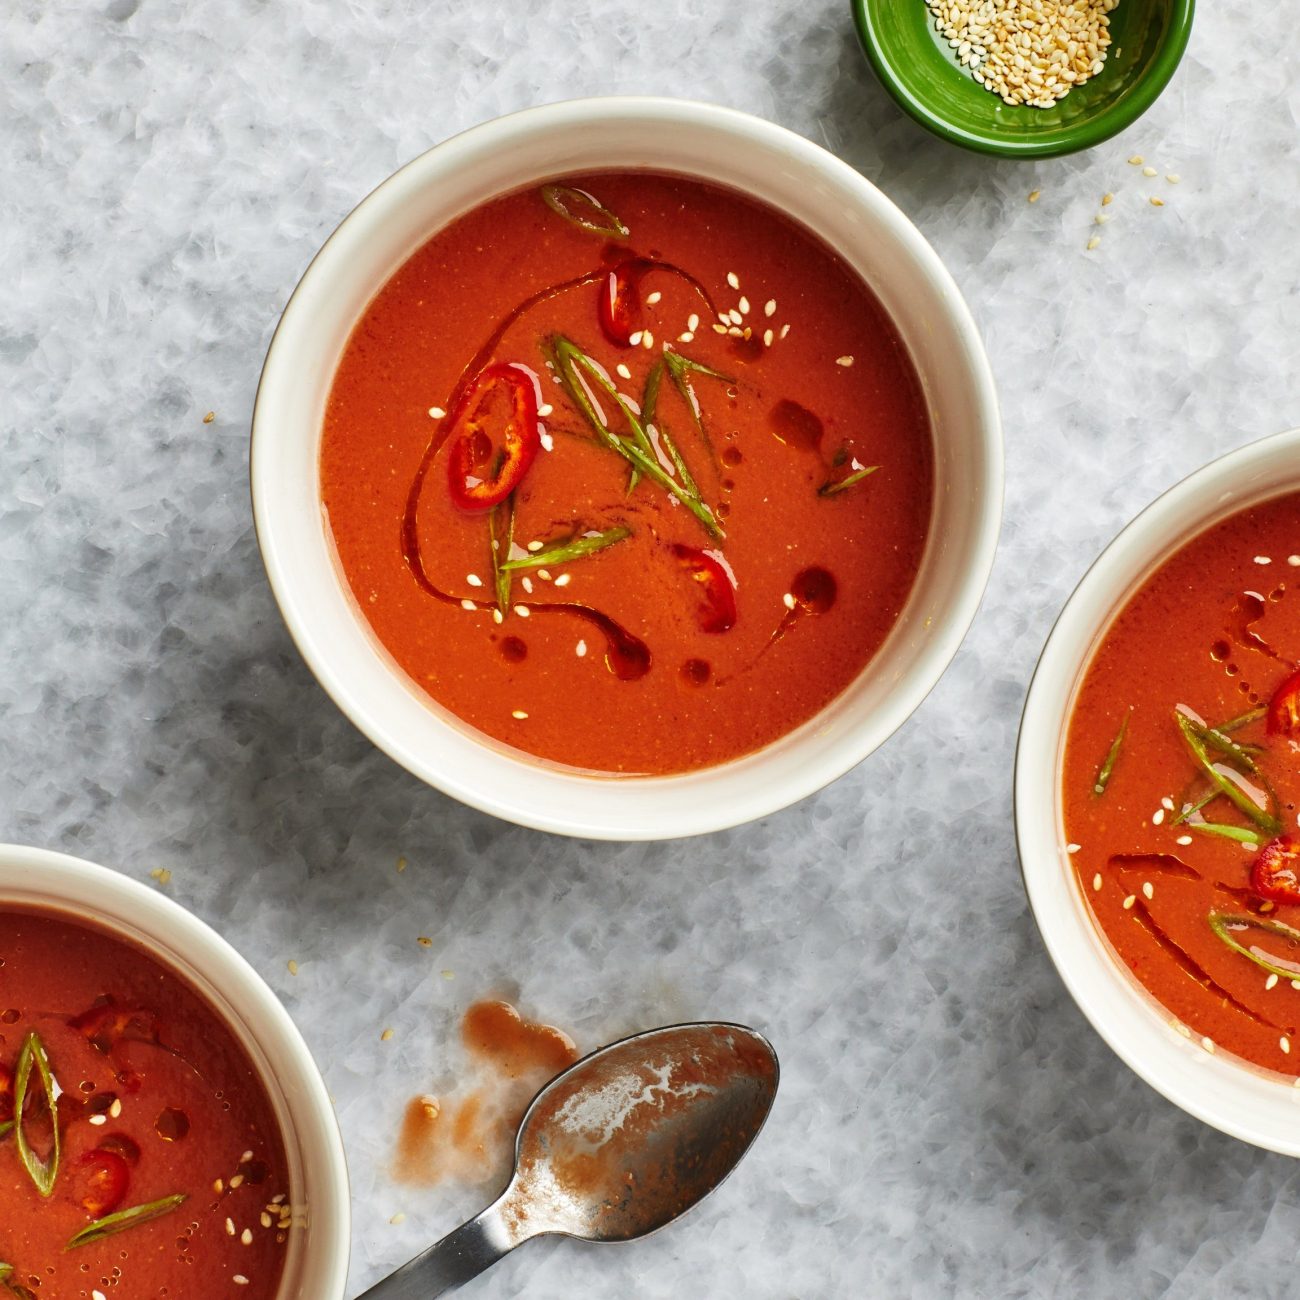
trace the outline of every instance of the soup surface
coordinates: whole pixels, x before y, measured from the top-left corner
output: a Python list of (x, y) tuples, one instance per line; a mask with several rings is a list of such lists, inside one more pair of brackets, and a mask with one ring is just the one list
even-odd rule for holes
[(778, 213), (736, 193), (692, 180), (641, 172), (582, 176), (505, 195), (467, 214), (429, 240), (380, 291), (356, 327), (339, 366), (326, 412), (321, 457), (322, 494), (342, 568), (364, 618), (411, 679), (460, 719), (504, 744), (573, 768), (624, 773), (670, 773), (716, 764), (763, 746), (818, 712), (849, 684), (878, 649), (903, 607), (920, 563), (932, 506), (932, 440), (918, 379), (892, 325), (868, 289), (827, 247)]
[(1300, 673), (1300, 495), (1288, 495), (1246, 510), (1201, 534), (1163, 564), (1120, 612), (1087, 670), (1069, 731), (1064, 772), (1065, 823), (1081, 888), (1110, 944), (1138, 980), (1168, 1009), (1176, 1027), (1208, 1051), (1225, 1050), (1273, 1071), (1300, 1075), (1300, 838), (1296, 833), (1300, 785)]
[(43, 913), (4, 910), (0, 914), (0, 1266), (0, 1294), (61, 1300), (98, 1295), (179, 1300), (268, 1300), (276, 1294), (290, 1221), (283, 1147), (268, 1099), (235, 1038), (204, 999), (141, 950), (102, 932)]

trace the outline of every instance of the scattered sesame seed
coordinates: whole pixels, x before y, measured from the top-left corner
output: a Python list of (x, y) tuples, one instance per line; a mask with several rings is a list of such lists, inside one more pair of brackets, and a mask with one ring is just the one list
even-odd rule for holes
[(537, 570), (537, 574), (540, 579), (544, 581), (551, 581), (551, 573), (545, 568), (541, 568)]
[(1087, 243), (1087, 250), (1090, 251), (1095, 250), (1100, 245), (1101, 241), (1100, 236), (1093, 236)]
[(472, 600), (464, 597), (460, 602), (462, 609), (471, 612), (475, 611), (477, 608), (476, 603)]
[(1165, 795), (1161, 800), (1162, 807), (1169, 811), (1173, 811), (1175, 807), (1174, 803), (1171, 797)]
[(203, 423), (208, 424), (212, 423), (215, 419), (215, 411), (208, 411), (203, 418)]
[(1097, 213), (1094, 218), (1094, 223), (1099, 226), (1107, 223), (1110, 218), (1108, 214), (1102, 213)]
[(238, 1188), (244, 1182), (244, 1176), (241, 1174), (237, 1174), (229, 1180), (229, 1187), (233, 1190)]
[(473, 587), (482, 587), (483, 585), (481, 578), (475, 574), (471, 573), (467, 575), (466, 580), (469, 585)]
[(657, 304), (661, 299), (662, 295), (660, 291), (655, 291), (648, 295), (647, 294), (646, 302), (651, 305)]
[(774, 340), (774, 334), (773, 330), (769, 328), (763, 333), (763, 342), (766, 347), (770, 347)]
[(1300, 990), (1300, 980), (1292, 980), (1291, 983), (1292, 988), (1295, 989)]
[(1128, 895), (1123, 901), (1122, 906), (1125, 910), (1129, 910), (1134, 906), (1136, 899), (1136, 895)]
[(526, 720), (529, 716), (526, 711), (516, 709), (512, 711), (512, 717), (517, 720)]
[(738, 305), (741, 315), (748, 314), (750, 307), (747, 297), (742, 295), (739, 300)]
[(1265, 984), (1266, 991), (1275, 988), (1279, 981), (1279, 976), (1275, 973), (1270, 973), (1267, 978)]
[(1189, 845), (1193, 842), (1193, 837), (1187, 833), (1178, 837), (1176, 842), (1180, 845), (1184, 846)]
[(1155, 168), (1148, 165), (1143, 167), (1143, 175), (1150, 177), (1153, 177), (1157, 175), (1157, 171)]
[(1130, 165), (1139, 166), (1143, 165), (1144, 159), (1140, 154), (1129, 157), (1128, 162)]
[(225, 1221), (225, 1226), (227, 1234), (232, 1237), (236, 1235), (236, 1229), (232, 1219), (227, 1217)]
[(1152, 195), (1149, 199), (1149, 203), (1153, 206), (1159, 207), (1164, 206), (1164, 201), (1158, 197)]
[(1180, 183), (1181, 178), (1179, 174), (1175, 173), (1167, 173), (1165, 178), (1168, 183), (1172, 184), (1176, 184)]
[(689, 343), (693, 341), (694, 335), (689, 331), (685, 331), (678, 336), (678, 342)]
[(1103, 881), (1100, 872), (1094, 874), (1092, 885), (1095, 893), (1101, 890)]
[(294, 960), (290, 959), (287, 964), (287, 969), (291, 976), (296, 976), (298, 973), (298, 963)]
[(792, 610), (796, 607), (796, 601), (792, 593), (787, 592), (782, 597), (783, 603), (787, 609)]
[(92, 1289), (91, 1296), (93, 1300), (106, 1300), (105, 1294), (101, 1291), (97, 1289)]
[(697, 313), (691, 313), (687, 322), (687, 330), (693, 332), (699, 327), (700, 319)]
[(89, 1119), (89, 1124), (96, 1126), (101, 1126), (107, 1123), (107, 1116), (102, 1114), (91, 1115)]
[(1184, 1037), (1190, 1039), (1192, 1035), (1190, 1029), (1181, 1022), (1176, 1020), (1171, 1022), (1174, 1028)]
[(727, 334), (734, 337), (743, 337), (744, 331), (737, 326), (733, 325), (726, 330)]
[(1065, 849), (1066, 853), (1072, 855), (1078, 852), (1081, 846), (1077, 843), (1072, 842), (1066, 844)]
[(405, 1212), (398, 1212), (391, 1217), (389, 1221), (391, 1225), (399, 1225), (405, 1221), (406, 1217)]
[(854, 363), (854, 357), (850, 355), (846, 355), (836, 358), (836, 364), (845, 368), (851, 367)]
[(1114, 201), (1114, 196), (1112, 192), (1108, 192), (1102, 196), (1101, 202), (1102, 206), (1108, 206)]
[(568, 585), (571, 579), (571, 575), (566, 572), (555, 579), (555, 586), (559, 587), (563, 587)]
[(544, 403), (538, 407), (538, 413), (539, 417), (547, 417), (553, 414), (554, 407), (548, 403)]
[(272, 1224), (272, 1220), (270, 1214), (265, 1211), (262, 1211), (259, 1217), (259, 1224), (265, 1229), (271, 1228)]
[(534, 588), (531, 578), (525, 575), (521, 580), (521, 584), (527, 593), (532, 594)]
[(1290, 1042), (1288, 1036), (1282, 1035), (1279, 1040), (1279, 1046), (1283, 1053), (1289, 1054), (1290, 1050)]
[(726, 278), (728, 284), (733, 290), (738, 290), (740, 286), (739, 277), (733, 272), (728, 272)]
[(526, 618), (530, 616), (530, 608), (526, 605), (520, 604), (515, 606), (515, 610), (519, 617)]
[(720, 323), (714, 323), (711, 327), (715, 333), (725, 335), (728, 331), (726, 326)]
[(641, 342), (643, 331), (634, 331), (629, 337), (629, 342), (631, 346), (638, 346)]
[(584, 639), (580, 639), (575, 648), (576, 657), (585, 657), (587, 650), (587, 645)]
[(532, 540), (527, 545), (527, 550), (534, 553), (543, 549), (544, 543), (540, 540)]
[(150, 876), (161, 885), (165, 885), (169, 883), (172, 877), (172, 873), (170, 869), (164, 868), (156, 868), (150, 871)]
[(232, 1281), (237, 1285), (245, 1286), (249, 1284), (249, 1280), (246, 1276), (237, 1273), (232, 1276)]
[(777, 336), (780, 338), (784, 338), (790, 331), (790, 327), (788, 323), (781, 326), (781, 333)]
[(222, 1179), (218, 1178), (213, 1182), (213, 1191), (220, 1196), (224, 1189), (224, 1183)]
[(431, 938), (426, 936), (417, 936), (417, 943), (424, 948), (428, 948), (432, 947), (433, 942)]
[(728, 317), (732, 324), (741, 325), (744, 323), (744, 318), (741, 312), (734, 308), (728, 312)]
[(620, 361), (613, 369), (620, 379), (632, 379), (632, 372)]
[(1271, 557), (1258, 555), (1254, 557), (1254, 563), (1262, 566), (1271, 564)]
[(123, 1109), (120, 1099), (115, 1098), (110, 1106), (108, 1114), (111, 1118), (116, 1119), (121, 1116)]
[(1165, 810), (1163, 808), (1156, 810), (1152, 817), (1152, 824), (1157, 826), (1163, 823)]
[(1290, 567), (1300, 567), (1300, 555), (1293, 554), (1287, 557), (1287, 562)]
[(245, 1228), (240, 1235), (240, 1242), (246, 1246), (251, 1245), (253, 1239), (253, 1235), (250, 1229)]
[(654, 343), (654, 338), (652, 332), (647, 329), (642, 333), (642, 344), (647, 350), (652, 348)]
[(493, 622), (499, 625), (504, 622), (504, 616), (500, 608), (494, 608), (492, 612)]
[(1035, 189), (1028, 194), (1028, 202), (1032, 204), (1037, 202), (1041, 195), (1041, 190)]
[(1207, 1052), (1213, 1054), (1215, 1051), (1215, 1045), (1212, 1039), (1207, 1036), (1203, 1036), (1201, 1040), (1201, 1045)]
[(441, 419), (445, 417), (445, 411), (439, 407), (436, 406), (429, 408), (428, 413), (431, 418), (437, 419)]
[(391, 1028), (385, 1028), (381, 1034), (381, 1041), (391, 1041), (394, 1035), (394, 1030)]

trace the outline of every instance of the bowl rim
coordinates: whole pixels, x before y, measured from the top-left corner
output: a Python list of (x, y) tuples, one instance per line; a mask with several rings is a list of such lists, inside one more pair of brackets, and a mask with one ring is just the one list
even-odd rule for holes
[(994, 131), (973, 131), (958, 126), (932, 109), (922, 97), (913, 92), (909, 79), (885, 56), (879, 44), (872, 7), (878, 0), (849, 0), (861, 47), (877, 78), (897, 104), (913, 120), (941, 138), (971, 151), (1014, 160), (1029, 160), (1063, 156), (1099, 145), (1133, 125), (1154, 104), (1171, 80), (1185, 53), (1195, 14), (1195, 0), (1169, 0), (1173, 10), (1170, 32), (1131, 94), (1119, 105), (1109, 106), (1089, 118), (1033, 140), (1013, 141)]
[[(1000, 529), (1004, 474), (1002, 431), (991, 367), (973, 317), (950, 273), (910, 219), (874, 185), (846, 163), (805, 138), (764, 119), (704, 101), (652, 96), (600, 96), (529, 107), (470, 127), (432, 146), (380, 183), (340, 223), (311, 260), (287, 302), (269, 346), (258, 387), (252, 426), (250, 472), (255, 530), (272, 590), (294, 643), (323, 688), (355, 726), (383, 751), (426, 783), (469, 806), (521, 826), (570, 836), (626, 842), (678, 838), (723, 830), (777, 812), (825, 787), (862, 761), (907, 720), (947, 670), (975, 616), (990, 575)], [(293, 598), (293, 581), (272, 537), (275, 513), (266, 446), (275, 435), (265, 414), (268, 392), (286, 384), (288, 337), (304, 330), (304, 300), (316, 287), (323, 263), (366, 222), (379, 219), (386, 206), (447, 168), (456, 172), (506, 138), (560, 138), (595, 121), (629, 128), (642, 123), (719, 133), (784, 154), (851, 191), (860, 210), (902, 247), (930, 288), (964, 349), (961, 364), (969, 370), (977, 431), (970, 436), (982, 459), (984, 474), (973, 490), (980, 495), (961, 577), (943, 623), (923, 652), (927, 667), (900, 702), (892, 696), (880, 707), (875, 724), (844, 761), (811, 761), (764, 796), (740, 807), (720, 804), (689, 816), (662, 806), (640, 819), (603, 817), (593, 810), (581, 816), (518, 807), (509, 796), (468, 785), (455, 771), (435, 769), (433, 761), (375, 722), (317, 648), (315, 634)], [(572, 776), (592, 791), (597, 783), (664, 787), (729, 768), (722, 766), (666, 776)], [(514, 763), (535, 773), (543, 768), (516, 758)], [(755, 198), (781, 206), (755, 190)]]
[[(320, 1167), (311, 1202), (312, 1241), (306, 1248), (314, 1270), (305, 1280), (314, 1283), (311, 1300), (343, 1300), (350, 1258), (351, 1198), (346, 1159), (337, 1117), (319, 1069), (298, 1028), (273, 991), (251, 964), (214, 928), (174, 900), (117, 871), (62, 852), (13, 843), (0, 843), (0, 904), (43, 909), (112, 933), (124, 927), (134, 931), (125, 941), (134, 942), (183, 982), (193, 983), (184, 972), (191, 967), (217, 988), (239, 1014), (241, 1025), (231, 1027), (238, 1036), (250, 1037), (267, 1057), (288, 1062), (285, 1072), (293, 1083), (293, 1129), (297, 1142), (310, 1149)], [(202, 988), (195, 988), (204, 1001), (211, 1001)], [(113, 901), (97, 905), (95, 895)], [(300, 1291), (279, 1299), (295, 1300)]]
[(1123, 968), (1103, 938), (1082, 895), (1066, 847), (1060, 804), (1060, 762), (1074, 697), (1098, 642), (1139, 585), (1176, 550), (1218, 522), (1255, 504), (1300, 490), (1300, 427), (1271, 434), (1218, 456), (1163, 491), (1120, 530), (1087, 568), (1055, 619), (1031, 677), (1021, 717), (1013, 770), (1013, 818), (1022, 882), (1045, 949), (1072, 999), (1100, 1037), (1137, 1076), (1174, 1105), (1224, 1134), (1280, 1154), (1300, 1157), (1300, 1077), (1295, 1084), (1224, 1053), (1211, 1054), (1172, 1030), (1173, 1016)]

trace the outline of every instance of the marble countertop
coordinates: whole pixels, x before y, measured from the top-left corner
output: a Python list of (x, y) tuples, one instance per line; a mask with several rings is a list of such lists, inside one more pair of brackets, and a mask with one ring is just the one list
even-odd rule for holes
[[(494, 992), (569, 1030), (583, 1047), (674, 1018), (736, 1018), (766, 1030), (782, 1055), (785, 1080), (768, 1130), (734, 1178), (693, 1217), (654, 1239), (621, 1249), (534, 1242), (473, 1287), (479, 1296), (799, 1297), (1290, 1294), (1300, 1219), (1300, 1167), (1212, 1132), (1130, 1075), (1075, 1010), (1040, 945), (1020, 885), (1009, 810), (1012, 751), (1025, 685), (1054, 614), (1099, 547), (1150, 498), (1209, 458), (1300, 421), (1299, 90), (1289, 0), (1220, 0), (1202, 7), (1184, 65), (1154, 110), (1120, 138), (1082, 155), (1030, 165), (991, 161), (947, 147), (901, 117), (863, 65), (843, 0), (754, 0), (740, 8), (691, 0), (516, 0), (516, 4), (230, 0), (10, 0), (0, 28), (0, 735), (0, 837), (82, 854), (144, 880), (166, 866), (169, 894), (218, 927), (264, 974), (302, 1026), (336, 1098), (356, 1190), (351, 1295), (480, 1207), (489, 1189), (453, 1180), (422, 1190), (392, 1180), (392, 1149), (403, 1102), (464, 1070), (454, 1028), (468, 1001)], [(432, 793), (374, 749), (347, 723), (300, 662), (271, 600), (252, 531), (247, 484), (248, 428), (260, 364), (279, 311), (314, 251), (347, 210), (400, 164), (452, 132), (505, 111), (578, 93), (651, 92), (710, 98), (784, 123), (846, 158), (902, 205), (954, 271), (984, 331), (1004, 401), (1008, 474), (1003, 542), (980, 618), (944, 681), (896, 738), (829, 790), (759, 824), (692, 842), (638, 846), (574, 843), (509, 827)], [(1116, 194), (1099, 248), (1086, 250), (1103, 192)], [(1138, 152), (1161, 172), (1151, 180), (1125, 160)]]

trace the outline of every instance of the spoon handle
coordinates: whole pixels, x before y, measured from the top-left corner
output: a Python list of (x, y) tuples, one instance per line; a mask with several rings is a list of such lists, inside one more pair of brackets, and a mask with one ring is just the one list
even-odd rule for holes
[(497, 1205), (493, 1205), (473, 1219), (459, 1227), (360, 1296), (357, 1300), (429, 1300), (459, 1287), (490, 1267), (518, 1244), (518, 1240), (512, 1240), (503, 1223)]

